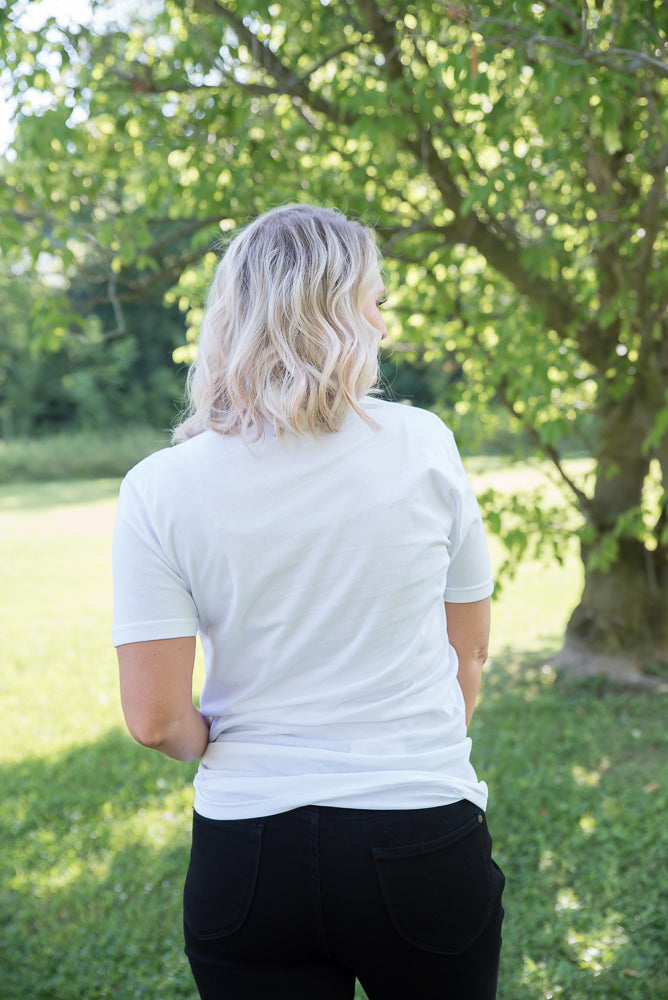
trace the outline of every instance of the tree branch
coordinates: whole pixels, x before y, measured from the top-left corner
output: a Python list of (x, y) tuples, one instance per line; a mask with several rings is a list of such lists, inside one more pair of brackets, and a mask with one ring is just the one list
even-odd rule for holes
[[(2, 211), (0, 215), (25, 222), (39, 222), (43, 224), (42, 231), (44, 236), (48, 237), (48, 229), (62, 227), (65, 223), (28, 197), (21, 189), (12, 185), (4, 178), (0, 176), (0, 185), (17, 199), (26, 203), (32, 209), (31, 213), (21, 213), (15, 210)], [(97, 246), (94, 238), (90, 232), (85, 228), (81, 230), (75, 226), (77, 237), (95, 247)]]
[[(148, 256), (153, 255), (181, 239), (192, 235), (211, 225), (220, 223), (221, 218), (221, 214), (217, 213), (201, 218), (197, 218), (184, 220), (182, 224), (159, 239), (155, 241), (147, 251)], [(172, 223), (179, 220), (170, 220)]]
[[(463, 213), (463, 196), (452, 177), (447, 161), (442, 158), (435, 147), (428, 127), (418, 123), (418, 131), (404, 138), (404, 144), (432, 178), (446, 205), (454, 213), (455, 219), (449, 228), (453, 241), (477, 248), (492, 267), (505, 277), (518, 291), (543, 309), (551, 327), (564, 337), (569, 334), (571, 325), (577, 318), (577, 311), (572, 305), (572, 297), (566, 288), (559, 288), (556, 283), (527, 273), (520, 258), (523, 248), (518, 235), (506, 228), (497, 230), (473, 211)], [(366, 15), (375, 39), (385, 57), (391, 81), (403, 80), (409, 93), (411, 82), (406, 80), (404, 67), (399, 57), (394, 23), (386, 18), (375, 0), (359, 0), (359, 5)]]
[[(378, 227), (376, 230), (381, 240), (383, 256), (392, 256), (395, 246), (407, 237), (420, 233), (437, 233), (443, 235), (450, 233), (453, 227), (436, 225), (429, 218), (421, 218), (410, 225), (397, 227)], [(404, 255), (400, 253), (396, 255), (404, 260)]]
[[(308, 86), (309, 74), (299, 77), (267, 46), (263, 44), (244, 22), (221, 0), (198, 0), (199, 6), (224, 19), (250, 52), (252, 60), (278, 84), (277, 92), (300, 97), (314, 109), (338, 124), (352, 124), (353, 117), (321, 96), (312, 92)], [(254, 85), (244, 84), (247, 88)]]
[[(485, 35), (484, 26), (491, 25), (502, 28), (524, 45), (530, 55), (534, 48), (548, 48), (563, 54), (563, 60), (569, 64), (579, 65), (586, 62), (614, 69), (623, 75), (636, 76), (638, 67), (624, 65), (630, 60), (641, 64), (661, 77), (668, 78), (668, 65), (654, 57), (642, 52), (612, 45), (604, 50), (587, 47), (587, 39), (592, 36), (588, 32), (579, 46), (560, 39), (543, 35), (526, 26), (495, 17), (470, 18), (469, 22), (470, 27), (484, 36), (489, 41), (493, 40)], [(617, 63), (614, 57), (620, 57), (622, 61)], [(503, 38), (505, 47), (508, 39)]]
[(121, 303), (116, 292), (116, 277), (113, 273), (109, 278), (107, 289), (107, 298), (112, 306), (117, 325), (115, 330), (109, 332), (103, 336), (103, 340), (107, 341), (118, 338), (126, 333), (127, 329)]
[(591, 500), (577, 485), (566, 472), (562, 464), (560, 455), (555, 447), (544, 442), (536, 428), (531, 424), (527, 424), (522, 421), (508, 392), (507, 380), (503, 378), (499, 384), (498, 389), (503, 405), (522, 425), (543, 452), (553, 463), (560, 477), (574, 495), (581, 513), (588, 519), (591, 506)]
[(558, 10), (564, 17), (568, 21), (572, 21), (583, 34), (587, 30), (585, 20), (574, 12), (569, 10), (556, 0), (543, 0), (544, 6), (550, 8)]
[(167, 283), (180, 275), (186, 267), (191, 264), (201, 262), (202, 258), (201, 250), (181, 255), (170, 264), (165, 264), (142, 281), (125, 281), (122, 285), (125, 291), (118, 290), (117, 284), (122, 275), (116, 275), (113, 291), (114, 300), (109, 295), (108, 275), (101, 276), (97, 279), (89, 279), (89, 284), (103, 284), (107, 282), (104, 294), (98, 294), (77, 302), (77, 308), (81, 311), (91, 311), (102, 305), (114, 305), (114, 301), (121, 304), (141, 300), (151, 288), (162, 283)]

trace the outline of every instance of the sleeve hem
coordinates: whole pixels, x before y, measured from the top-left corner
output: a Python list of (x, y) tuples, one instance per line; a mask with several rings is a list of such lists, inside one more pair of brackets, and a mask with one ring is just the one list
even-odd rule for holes
[(483, 583), (472, 587), (463, 587), (446, 589), (444, 596), (444, 601), (452, 603), (470, 603), (490, 597), (494, 590), (494, 584), (491, 578)]
[(177, 619), (173, 620), (140, 622), (128, 625), (116, 626), (112, 628), (112, 639), (114, 647), (128, 643), (195, 636), (198, 632), (199, 624), (196, 619)]

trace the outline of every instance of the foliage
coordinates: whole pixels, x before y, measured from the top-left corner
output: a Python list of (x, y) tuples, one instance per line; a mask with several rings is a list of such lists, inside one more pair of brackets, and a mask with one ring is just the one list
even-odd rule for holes
[[(0, 771), (5, 805), (0, 818), (0, 946), (4, 1000), (98, 1000), (112, 996), (191, 1000), (196, 996), (182, 951), (180, 899), (187, 858), (193, 770), (135, 746), (124, 731), (109, 633), (111, 598), (109, 546), (118, 480), (0, 487), (0, 558), (14, 570), (0, 579), (5, 654), (0, 693), (3, 736), (0, 746)], [(660, 699), (602, 688), (598, 700), (587, 686), (561, 686), (544, 661), (560, 636), (579, 583), (579, 564), (571, 555), (559, 569), (528, 561), (496, 605), (491, 659), (473, 724), (474, 762), (490, 786), (490, 822), (497, 857), (506, 873), (504, 944), (499, 1000), (563, 997), (572, 1000), (664, 1000), (668, 986), (663, 893), (666, 850), (665, 703)], [(523, 487), (536, 485), (531, 468), (497, 468), (510, 493), (513, 478)]]
[[(54, 333), (54, 295), (44, 299), (43, 287), (37, 279), (8, 272), (2, 281), (7, 303), (3, 318), (3, 337), (0, 343), (0, 437), (6, 440), (65, 429), (108, 431), (112, 427), (135, 424), (172, 425), (183, 390), (185, 372), (176, 368), (171, 355), (184, 336), (182, 318), (176, 308), (169, 309), (155, 301), (131, 304), (125, 311), (122, 337), (102, 332), (112, 310), (100, 303), (87, 317), (87, 332), (56, 337), (46, 351), (43, 332), (48, 317), (50, 336)], [(83, 276), (69, 292), (72, 299), (83, 293)]]
[[(376, 226), (385, 255), (395, 338), (404, 352), (439, 364), (444, 376), (434, 403), (463, 434), (480, 434), (490, 413), (502, 406), (535, 447), (554, 462), (579, 516), (589, 574), (578, 624), (581, 639), (668, 648), (668, 550), (664, 529), (668, 513), (664, 492), (650, 524), (629, 513), (640, 508), (652, 461), (668, 482), (668, 443), (665, 386), (668, 369), (668, 312), (663, 268), (667, 247), (668, 24), (663, 0), (634, 5), (588, 0), (578, 7), (545, 0), (467, 2), (307, 0), (289, 4), (264, 0), (157, 0), (135, 13), (93, 0), (94, 17), (85, 26), (55, 19), (31, 28), (18, 1), (4, 3), (9, 17), (0, 55), (13, 78), (19, 130), (2, 175), (2, 243), (20, 243), (20, 259), (53, 261), (51, 308), (40, 335), (46, 344), (97, 329), (93, 305), (105, 299), (114, 311), (113, 330), (121, 329), (125, 309), (163, 281), (172, 282), (167, 301), (180, 307), (194, 332), (219, 243), (261, 210), (289, 199), (332, 203)], [(563, 472), (562, 451), (565, 439), (596, 457), (596, 476), (586, 493)], [(603, 572), (617, 579), (607, 609), (591, 601)], [(90, 292), (82, 302), (66, 295), (84, 262)], [(627, 600), (629, 586), (646, 594), (644, 615)]]

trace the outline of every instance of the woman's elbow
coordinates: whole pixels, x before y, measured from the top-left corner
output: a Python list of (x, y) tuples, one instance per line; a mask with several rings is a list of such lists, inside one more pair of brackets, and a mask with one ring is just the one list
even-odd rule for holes
[(156, 749), (164, 742), (165, 734), (165, 728), (164, 721), (150, 713), (124, 708), (124, 715), (127, 728), (131, 736), (138, 744), (149, 749)]

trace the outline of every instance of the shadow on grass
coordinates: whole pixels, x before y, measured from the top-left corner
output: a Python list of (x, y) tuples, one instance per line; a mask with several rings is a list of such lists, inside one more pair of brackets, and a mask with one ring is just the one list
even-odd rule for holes
[(189, 850), (190, 789), (193, 770), (139, 750), (119, 731), (92, 745), (74, 749), (54, 759), (36, 759), (0, 769), (5, 805), (0, 818), (0, 835), (3, 847), (0, 869), (0, 952), (2, 956), (2, 997), (6, 1000), (96, 1000), (103, 997), (137, 997), (194, 1000), (196, 994), (181, 946), (181, 892)]
[[(490, 823), (497, 857), (507, 875), (506, 919), (499, 1000), (529, 1000), (559, 996), (573, 1000), (664, 1000), (668, 993), (665, 947), (666, 742), (663, 708), (644, 695), (606, 691), (596, 698), (588, 689), (558, 684), (539, 653), (523, 658), (508, 650), (489, 670), (473, 727), (474, 764), (490, 786)], [(135, 747), (119, 730), (94, 743), (48, 759), (34, 759), (0, 769), (5, 806), (0, 817), (1, 854), (0, 923), (3, 998), (7, 1000), (95, 1000), (106, 997), (195, 1000), (181, 941), (181, 889), (187, 863), (193, 766), (177, 764)]]
[(516, 1000), (543, 997), (655, 1000), (668, 996), (668, 966), (665, 949), (665, 860), (668, 842), (664, 819), (667, 806), (665, 701), (657, 701), (645, 694), (621, 691), (601, 682), (563, 683), (548, 664), (554, 649), (522, 655), (507, 649), (489, 669), (472, 729), (474, 765), (490, 786), (489, 816), (497, 858), (507, 875), (506, 916), (499, 1000)]

